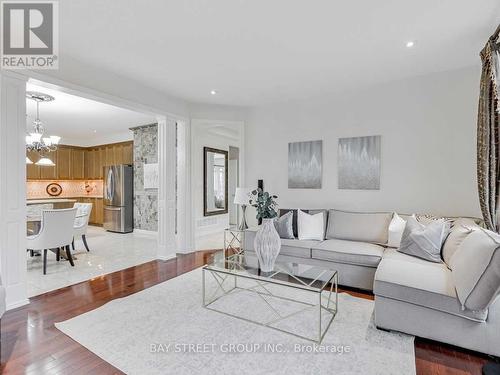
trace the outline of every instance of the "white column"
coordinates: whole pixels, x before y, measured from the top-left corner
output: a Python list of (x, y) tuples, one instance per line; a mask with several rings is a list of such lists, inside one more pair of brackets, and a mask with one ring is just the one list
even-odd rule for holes
[(168, 116), (158, 118), (158, 152), (159, 174), (158, 205), (158, 259), (166, 260), (175, 257), (176, 253), (175, 216), (175, 203), (176, 199), (175, 194), (175, 185), (176, 163), (175, 130), (176, 120)]
[(26, 154), (25, 145), (26, 123), (26, 99), (25, 94), (26, 78), (10, 73), (3, 73), (0, 77), (0, 262), (2, 283), (6, 289), (7, 308), (11, 309), (28, 303), (27, 295), (26, 230), (26, 167), (25, 160)]
[(189, 125), (186, 120), (181, 120), (177, 122), (177, 218), (178, 222), (177, 229), (177, 252), (182, 253), (186, 253), (192, 251), (193, 247), (191, 240), (191, 213), (190, 166), (190, 140)]

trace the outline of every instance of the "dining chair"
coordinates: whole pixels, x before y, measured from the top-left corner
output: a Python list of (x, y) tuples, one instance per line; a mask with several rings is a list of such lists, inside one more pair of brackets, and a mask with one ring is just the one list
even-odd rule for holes
[(73, 227), (77, 210), (76, 208), (63, 209), (42, 210), (42, 218), (40, 231), (35, 235), (27, 236), (27, 248), (31, 250), (38, 250), (43, 251), (43, 274), (46, 275), (47, 263), (47, 253), (49, 249), (56, 251), (57, 260), (59, 261), (60, 249), (65, 248), (67, 257), (72, 267), (74, 265), (70, 250), (70, 245), (73, 239), (74, 231)]
[(86, 238), (86, 234), (87, 232), (89, 220), (91, 214), (92, 208), (92, 203), (75, 203), (73, 207), (77, 209), (77, 213), (75, 218), (74, 227), (74, 235), (72, 243), (73, 250), (75, 251), (74, 238), (81, 236), (83, 243), (85, 247), (88, 252), (90, 251)]

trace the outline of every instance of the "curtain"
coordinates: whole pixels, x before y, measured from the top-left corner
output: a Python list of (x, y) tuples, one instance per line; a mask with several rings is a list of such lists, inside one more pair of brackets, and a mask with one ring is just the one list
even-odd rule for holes
[(480, 91), (478, 112), (477, 133), (477, 177), (479, 197), (483, 218), (488, 229), (498, 232), (498, 227), (497, 212), (498, 208), (500, 168), (499, 130), (499, 74), (498, 67), (499, 62), (498, 47), (494, 39), (490, 39), (480, 54), (482, 61), (482, 71), (480, 85)]

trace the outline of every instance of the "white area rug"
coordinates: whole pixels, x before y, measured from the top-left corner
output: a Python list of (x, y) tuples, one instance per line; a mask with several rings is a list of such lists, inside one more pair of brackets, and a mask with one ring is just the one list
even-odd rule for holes
[[(317, 346), (309, 341), (202, 308), (201, 268), (193, 271), (125, 298), (114, 300), (97, 309), (56, 325), (63, 332), (114, 366), (128, 374), (333, 374), (415, 374), (414, 337), (406, 335), (381, 331), (374, 327), (372, 319), (374, 302), (354, 297), (344, 293), (339, 295), (339, 311), (321, 345)], [(269, 312), (253, 293), (245, 292), (218, 301), (218, 308), (233, 308), (239, 312), (260, 317)], [(312, 329), (318, 322), (307, 325), (304, 319), (296, 316), (294, 323), (301, 329)], [(207, 288), (214, 286), (208, 281)]]

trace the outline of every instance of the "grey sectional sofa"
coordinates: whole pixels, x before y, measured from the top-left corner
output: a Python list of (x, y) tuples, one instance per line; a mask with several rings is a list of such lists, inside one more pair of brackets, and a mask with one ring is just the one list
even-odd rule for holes
[[(443, 342), (500, 357), (500, 298), (496, 299), (485, 311), (473, 311), (462, 308), (457, 296), (451, 272), (446, 263), (434, 263), (401, 253), (395, 249), (387, 247), (388, 229), (393, 213), (359, 213), (325, 209), (323, 210), (302, 210), (311, 213), (324, 212), (326, 221), (324, 241), (309, 241), (294, 239), (283, 239), (279, 259), (283, 261), (322, 266), (339, 271), (339, 284), (373, 291), (375, 298), (375, 323), (379, 328), (398, 331)], [(246, 231), (244, 247), (245, 251), (254, 252), (253, 244), (257, 228), (252, 228)], [(293, 230), (297, 239), (297, 219), (294, 211)], [(284, 214), (290, 210), (280, 210), (280, 216)]]

